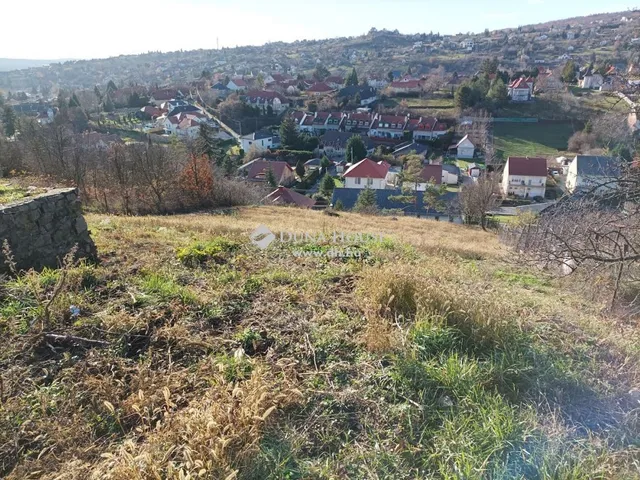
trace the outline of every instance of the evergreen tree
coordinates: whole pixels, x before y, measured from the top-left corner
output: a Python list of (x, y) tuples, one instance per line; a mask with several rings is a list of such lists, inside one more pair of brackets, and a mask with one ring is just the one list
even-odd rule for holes
[(302, 159), (300, 159), (297, 163), (295, 169), (295, 171), (299, 178), (302, 179), (304, 178), (306, 173), (304, 163)]
[(94, 88), (94, 93), (99, 103), (102, 103), (103, 101), (103, 96), (97, 84)]
[(274, 174), (273, 169), (269, 168), (266, 173), (266, 180), (268, 185), (273, 188), (277, 188), (278, 187), (278, 183)]
[(15, 113), (13, 109), (10, 105), (6, 105), (3, 110), (3, 114), (2, 119), (3, 122), (5, 135), (8, 137), (12, 137), (16, 133), (17, 127), (17, 118)]
[(113, 112), (115, 109), (115, 107), (112, 100), (110, 95), (106, 95), (106, 98), (103, 104), (103, 110), (106, 112)]
[(391, 83), (394, 81), (394, 75), (393, 71), (389, 71), (387, 75), (388, 82)]
[(107, 85), (107, 91), (108, 93), (112, 93), (118, 90), (118, 89), (113, 80), (110, 80)]
[(281, 124), (279, 131), (282, 145), (285, 149), (296, 150), (300, 142), (300, 138), (297, 130), (297, 126), (295, 122), (292, 118), (286, 118)]
[(456, 91), (454, 96), (455, 102), (456, 107), (462, 110), (466, 109), (473, 105), (473, 91), (469, 86), (465, 85), (461, 85)]
[(327, 197), (331, 196), (332, 193), (335, 188), (335, 183), (334, 179), (330, 175), (326, 174), (321, 181), (320, 188), (321, 193), (325, 196)]
[(359, 83), (357, 73), (354, 67), (347, 77), (345, 82), (345, 86), (357, 86)]
[(509, 100), (508, 92), (507, 88), (502, 80), (498, 78), (493, 83), (487, 95), (488, 98), (491, 99), (495, 106), (499, 108), (507, 104)]
[(361, 191), (354, 206), (353, 210), (360, 213), (375, 213), (377, 210), (377, 205), (376, 192), (372, 189), (367, 187)]
[(344, 205), (341, 199), (338, 199), (335, 204), (333, 208), (337, 211), (341, 211), (344, 210)]
[(367, 150), (363, 140), (360, 135), (354, 135), (347, 141), (345, 158), (346, 162), (354, 164), (363, 159), (367, 156)]
[(319, 64), (316, 68), (313, 74), (313, 78), (316, 80), (320, 82), (325, 80), (330, 74), (329, 70), (323, 65)]
[(81, 106), (78, 98), (75, 92), (74, 92), (71, 97), (68, 104), (70, 108), (79, 107)]
[(576, 78), (576, 65), (573, 60), (569, 60), (565, 65), (562, 71), (561, 78), (566, 83), (571, 83), (575, 82)]

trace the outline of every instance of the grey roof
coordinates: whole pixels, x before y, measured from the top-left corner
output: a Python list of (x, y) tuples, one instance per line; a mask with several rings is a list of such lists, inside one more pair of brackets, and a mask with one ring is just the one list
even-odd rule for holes
[[(392, 200), (388, 197), (403, 195), (402, 190), (396, 189), (384, 189), (382, 190), (374, 190), (376, 197), (376, 202), (379, 209), (401, 209), (407, 214), (415, 215), (417, 206), (417, 212), (421, 215), (443, 215), (443, 213), (425, 207), (423, 200), (424, 192), (416, 192), (417, 200), (416, 204), (408, 204)], [(345, 209), (349, 210), (354, 206), (359, 195), (364, 189), (342, 188), (336, 188), (333, 193), (332, 200), (333, 205), (340, 199)], [(453, 192), (447, 192), (440, 197), (445, 203), (449, 203), (453, 201), (457, 198), (457, 193)]]
[(258, 140), (270, 138), (273, 138), (274, 136), (275, 135), (270, 132), (266, 131), (259, 131), (254, 133), (245, 135), (242, 137), (243, 139), (254, 140)]
[(455, 165), (449, 164), (443, 164), (442, 166), (443, 170), (456, 175), (460, 175), (460, 168)]
[(578, 175), (591, 176), (617, 177), (620, 173), (620, 167), (616, 158), (611, 157), (588, 155), (577, 155), (575, 160), (577, 163), (577, 171)]
[(224, 91), (229, 89), (227, 86), (219, 82), (220, 83), (217, 83), (211, 87), (212, 89)]
[(396, 157), (409, 154), (411, 151), (415, 151), (416, 154), (421, 155), (426, 155), (429, 150), (429, 146), (425, 145), (414, 142), (409, 142), (411, 143), (402, 144), (397, 147), (393, 152), (393, 156)]
[[(341, 132), (333, 130), (330, 130), (320, 137), (321, 143), (326, 146), (330, 146), (336, 148), (345, 148), (349, 139), (358, 134), (351, 132)], [(375, 149), (375, 145), (368, 136), (362, 135), (361, 137), (364, 143), (367, 150)]]

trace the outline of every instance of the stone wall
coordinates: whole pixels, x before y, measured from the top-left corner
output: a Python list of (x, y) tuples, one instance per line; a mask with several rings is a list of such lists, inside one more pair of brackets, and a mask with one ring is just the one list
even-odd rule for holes
[[(0, 245), (8, 241), (18, 269), (57, 267), (59, 263), (74, 246), (78, 246), (77, 257), (95, 259), (97, 254), (95, 246), (90, 236), (82, 211), (77, 189), (73, 188), (51, 190), (46, 193), (0, 207)], [(0, 253), (0, 272), (5, 274), (8, 270), (4, 256)]]

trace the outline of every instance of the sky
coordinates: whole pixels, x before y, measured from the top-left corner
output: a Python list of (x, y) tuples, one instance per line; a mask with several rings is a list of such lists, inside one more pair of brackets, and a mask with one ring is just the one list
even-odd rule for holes
[(439, 32), (445, 34), (491, 30), (610, 11), (622, 11), (635, 6), (631, 1), (615, 0), (611, 3), (594, 0), (460, 0), (322, 0), (318, 1), (298, 0), (112, 0), (94, 3), (83, 0), (11, 0), (0, 9), (0, 58), (41, 59), (87, 59), (149, 52), (216, 48), (216, 38), (221, 48), (245, 45), (260, 45), (270, 41), (289, 41), (361, 35), (371, 28), (397, 30), (403, 33)]

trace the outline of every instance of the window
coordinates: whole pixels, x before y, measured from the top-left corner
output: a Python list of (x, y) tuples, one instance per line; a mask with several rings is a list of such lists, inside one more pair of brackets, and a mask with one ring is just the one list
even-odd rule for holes
[(373, 185), (373, 179), (369, 178), (367, 180), (367, 185), (369, 186)]
[(360, 177), (356, 177), (355, 179), (355, 183), (356, 185), (360, 185), (361, 183), (361, 179)]

